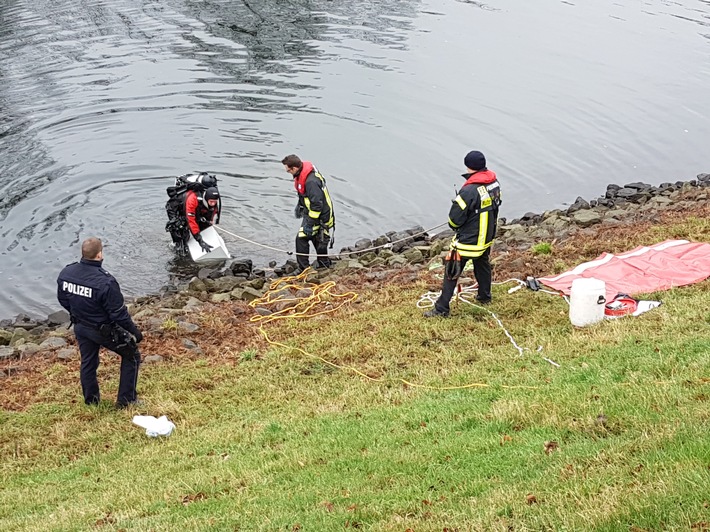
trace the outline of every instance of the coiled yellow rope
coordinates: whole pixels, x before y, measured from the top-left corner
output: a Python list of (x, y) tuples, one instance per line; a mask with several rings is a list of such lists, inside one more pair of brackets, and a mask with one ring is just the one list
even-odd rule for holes
[[(251, 317), (250, 321), (259, 324), (259, 331), (269, 344), (297, 351), (308, 357), (319, 360), (324, 363), (335, 368), (352, 372), (370, 381), (382, 383), (394, 380), (411, 387), (432, 390), (451, 390), (473, 388), (495, 387), (494, 385), (483, 383), (473, 383), (455, 386), (434, 386), (415, 383), (402, 378), (378, 378), (370, 376), (354, 367), (337, 364), (322, 357), (308, 352), (301, 348), (285, 344), (271, 339), (263, 326), (276, 320), (298, 318), (307, 318), (332, 313), (355, 300), (359, 296), (354, 292), (334, 293), (335, 282), (329, 281), (320, 284), (310, 283), (306, 281), (307, 276), (314, 272), (309, 268), (298, 275), (275, 280), (269, 285), (269, 290), (263, 297), (250, 302), (249, 306), (256, 309), (261, 308), (269, 310), (269, 314), (263, 315), (258, 313)], [(292, 297), (290, 290), (300, 291), (305, 289), (310, 290), (310, 295), (303, 297)], [(537, 389), (532, 386), (496, 385), (505, 389)], [(322, 310), (313, 310), (324, 303), (329, 307)], [(284, 307), (271, 312), (270, 307), (279, 307)]]

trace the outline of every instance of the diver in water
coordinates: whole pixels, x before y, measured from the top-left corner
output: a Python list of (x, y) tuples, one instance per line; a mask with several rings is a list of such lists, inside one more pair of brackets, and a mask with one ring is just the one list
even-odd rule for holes
[(189, 174), (177, 177), (175, 185), (167, 188), (169, 198), (166, 204), (168, 219), (165, 230), (170, 233), (173, 243), (178, 255), (183, 256), (188, 254), (188, 242), (191, 234), (206, 253), (213, 249), (201, 237), (201, 231), (214, 224), (218, 224), (221, 212), (221, 198), (217, 185), (216, 177), (203, 172), (198, 174)]

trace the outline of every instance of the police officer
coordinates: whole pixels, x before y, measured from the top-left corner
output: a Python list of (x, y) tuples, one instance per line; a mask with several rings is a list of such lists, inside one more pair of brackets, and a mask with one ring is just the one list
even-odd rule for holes
[(434, 308), (424, 313), (424, 317), (447, 317), (450, 311), (449, 304), (457, 284), (458, 278), (469, 259), (473, 262), (474, 273), (478, 286), (476, 300), (483, 305), (491, 302), (492, 271), (489, 258), (497, 227), (497, 220), (501, 199), (500, 187), (495, 173), (487, 169), (485, 156), (479, 151), (470, 151), (463, 160), (468, 172), (462, 175), (466, 180), (452, 204), (449, 215), (449, 226), (455, 231), (446, 265), (442, 292), (435, 304)]
[(87, 405), (99, 404), (100, 398), (97, 370), (99, 365), (99, 351), (102, 346), (121, 355), (120, 381), (116, 406), (122, 409), (137, 402), (136, 388), (140, 359), (140, 354), (136, 345), (143, 337), (128, 313), (119, 285), (115, 278), (102, 268), (103, 248), (100, 238), (91, 237), (82, 242), (82, 260), (66, 266), (59, 275), (57, 296), (59, 302), (70, 314), (81, 356), (80, 376), (84, 400)]
[(298, 267), (301, 272), (309, 267), (309, 242), (312, 242), (316, 250), (318, 267), (331, 267), (331, 261), (328, 255), (328, 247), (335, 222), (332, 201), (325, 183), (325, 179), (318, 171), (310, 161), (302, 161), (297, 155), (288, 155), (282, 161), (286, 171), (293, 176), (295, 189), (298, 195), (298, 202), (295, 212), (296, 217), (302, 219), (302, 224), (296, 237), (296, 250)]

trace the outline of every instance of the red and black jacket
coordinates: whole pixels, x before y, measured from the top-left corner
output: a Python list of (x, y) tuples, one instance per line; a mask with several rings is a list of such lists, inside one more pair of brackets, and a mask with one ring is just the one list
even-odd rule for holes
[(221, 197), (214, 209), (206, 206), (202, 195), (191, 190), (186, 193), (185, 204), (185, 214), (191, 234), (194, 236), (211, 225), (219, 222), (219, 213), (221, 205)]
[(483, 254), (492, 244), (496, 233), (498, 212), (501, 201), (500, 187), (494, 172), (486, 169), (469, 174), (463, 174), (467, 179), (456, 198), (453, 200), (449, 215), (449, 225), (456, 233), (451, 244), (452, 249), (458, 250), (461, 256), (475, 258)]

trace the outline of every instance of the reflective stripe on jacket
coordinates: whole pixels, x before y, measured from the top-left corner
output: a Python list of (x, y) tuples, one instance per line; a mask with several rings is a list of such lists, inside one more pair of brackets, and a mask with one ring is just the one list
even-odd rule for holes
[[(311, 163), (307, 161), (303, 161), (303, 166), (300, 175), (295, 179), (296, 189), (299, 194), (299, 203), (305, 208), (306, 212), (303, 218), (303, 225), (312, 226), (317, 226), (322, 225), (326, 228), (332, 228), (334, 225), (334, 217), (332, 201), (330, 195), (326, 186), (325, 179)], [(302, 172), (308, 172), (304, 177)]]
[(501, 202), (500, 187), (495, 173), (489, 170), (484, 170), (463, 176), (468, 179), (452, 203), (449, 215), (449, 225), (456, 233), (453, 238), (450, 247), (457, 250), (462, 257), (479, 257), (491, 246), (495, 238), (498, 213)]

